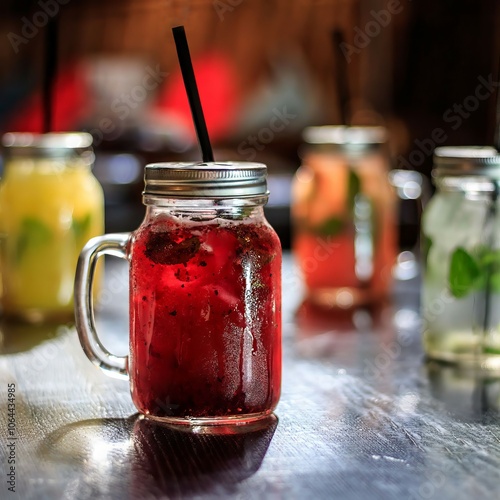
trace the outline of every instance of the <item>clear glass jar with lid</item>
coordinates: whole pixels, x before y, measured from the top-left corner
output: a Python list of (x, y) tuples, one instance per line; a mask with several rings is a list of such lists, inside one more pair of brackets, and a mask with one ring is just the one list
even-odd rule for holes
[(104, 202), (102, 189), (91, 170), (94, 159), (92, 148), (92, 136), (85, 133), (52, 133), (48, 134), (8, 133), (2, 137), (4, 173), (0, 186), (0, 236), (1, 311), (4, 315), (34, 322), (45, 320), (67, 321), (73, 319), (73, 285), (78, 255), (88, 239), (104, 232)]
[(397, 195), (389, 177), (390, 162), (386, 146), (387, 132), (384, 127), (368, 127), (323, 126), (306, 128), (303, 134), (305, 143), (302, 157), (303, 161), (294, 178), (292, 192), (293, 249), (304, 278), (308, 299), (321, 306), (347, 308), (384, 300), (389, 292), (392, 281), (392, 270), (397, 254)]
[[(246, 162), (217, 162), (213, 163), (159, 163), (146, 166), (143, 199), (146, 209), (145, 218), (139, 228), (130, 234), (107, 235), (91, 240), (81, 253), (75, 285), (77, 328), (82, 346), (89, 359), (106, 372), (130, 379), (132, 398), (138, 410), (149, 417), (186, 425), (245, 423), (265, 417), (273, 411), (279, 399), (281, 382), (281, 245), (277, 235), (265, 218), (263, 207), (268, 198), (266, 165)], [(90, 295), (93, 269), (98, 258), (105, 252), (129, 260), (130, 291), (130, 353), (128, 357), (112, 356), (99, 342), (93, 318)]]
[(500, 369), (500, 217), (498, 196), (500, 177), (500, 154), (492, 147), (443, 147), (435, 149), (433, 176), (437, 191), (424, 212), (422, 223), (422, 237), (424, 265), (422, 296), (422, 313), (424, 324), (424, 347), (428, 357), (444, 361), (495, 370)]

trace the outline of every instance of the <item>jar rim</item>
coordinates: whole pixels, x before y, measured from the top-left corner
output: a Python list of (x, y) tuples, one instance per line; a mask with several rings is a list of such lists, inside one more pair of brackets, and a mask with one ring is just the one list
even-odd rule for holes
[(434, 152), (434, 167), (433, 174), (436, 177), (453, 176), (483, 176), (496, 179), (500, 179), (500, 154), (495, 148), (488, 146), (448, 146), (436, 148)]
[(73, 156), (92, 151), (93, 138), (91, 134), (84, 132), (53, 132), (45, 134), (41, 134), (21, 132), (8, 132), (3, 135), (1, 143), (4, 155), (8, 157), (58, 158), (62, 157)]
[(356, 126), (334, 125), (326, 125), (322, 126), (316, 126), (308, 127), (303, 131), (302, 138), (307, 144), (318, 145), (359, 146), (357, 147), (380, 145), (386, 142), (387, 138), (387, 129), (382, 126)]
[(143, 194), (145, 197), (152, 196), (195, 198), (228, 198), (251, 197), (267, 195), (267, 166), (261, 163), (237, 161), (233, 162), (225, 162), (216, 161), (212, 162), (169, 162), (147, 164), (144, 171), (144, 178), (145, 186)]

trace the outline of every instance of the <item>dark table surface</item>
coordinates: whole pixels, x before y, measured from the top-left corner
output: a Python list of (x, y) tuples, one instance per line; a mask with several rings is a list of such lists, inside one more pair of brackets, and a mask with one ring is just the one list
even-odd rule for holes
[[(1, 498), (40, 499), (260, 498), (421, 499), (500, 498), (500, 380), (423, 361), (418, 306), (418, 284), (415, 280), (396, 283), (393, 303), (372, 311), (364, 310), (342, 314), (321, 313), (301, 302), (303, 292), (299, 275), (288, 255), (284, 264), (284, 355), (282, 399), (276, 411), (277, 417), (236, 435), (193, 434), (159, 426), (138, 417), (132, 403), (127, 382), (109, 378), (85, 359), (72, 325), (37, 327), (3, 324), (1, 328), (0, 382)], [(127, 268), (115, 262), (107, 266), (103, 308), (97, 319), (106, 347), (119, 355), (127, 352)], [(7, 462), (12, 445), (7, 426), (7, 384), (15, 382), (15, 457), (16, 493), (8, 492)]]

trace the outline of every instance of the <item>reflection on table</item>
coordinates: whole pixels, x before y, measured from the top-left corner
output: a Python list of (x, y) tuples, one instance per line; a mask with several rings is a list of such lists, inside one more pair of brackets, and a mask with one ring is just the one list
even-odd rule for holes
[[(323, 311), (304, 303), (301, 286), (288, 253), (284, 260), (283, 344), (284, 348), (282, 397), (276, 411), (280, 423), (271, 420), (263, 429), (250, 428), (238, 435), (186, 433), (139, 418), (131, 401), (129, 382), (108, 378), (87, 360), (70, 325), (43, 327), (2, 325), (2, 352), (0, 356), (0, 386), (16, 383), (17, 474), (20, 498), (122, 499), (145, 498), (303, 498), (363, 500), (368, 496), (386, 499), (417, 498), (460, 499), (497, 497), (500, 460), (499, 382), (491, 375), (484, 377), (434, 363), (426, 364), (422, 349), (417, 280), (397, 281), (391, 301), (378, 307), (346, 311)], [(128, 353), (127, 263), (110, 261), (106, 274), (106, 293), (96, 321), (107, 349), (120, 355)], [(0, 414), (7, 414), (6, 399), (0, 400)], [(0, 439), (7, 440), (5, 425), (0, 427)]]

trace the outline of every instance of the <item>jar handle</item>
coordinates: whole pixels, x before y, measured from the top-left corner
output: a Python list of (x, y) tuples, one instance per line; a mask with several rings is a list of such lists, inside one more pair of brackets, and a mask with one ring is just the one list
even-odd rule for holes
[[(389, 172), (389, 180), (391, 184), (395, 189), (397, 195), (400, 200), (414, 200), (417, 204), (417, 224), (420, 226), (423, 211), (431, 196), (431, 187), (429, 182), (423, 174), (413, 170), (394, 169)], [(397, 280), (406, 280), (415, 277), (418, 273), (418, 256), (420, 245), (420, 233), (414, 247), (399, 253), (393, 273)]]
[(118, 378), (128, 379), (128, 356), (116, 356), (110, 353), (101, 342), (98, 336), (95, 325), (92, 294), (92, 287), (96, 265), (99, 258), (104, 255), (111, 255), (128, 260), (128, 243), (130, 239), (130, 233), (122, 233), (120, 234), (111, 234), (93, 238), (85, 245), (79, 257), (76, 272), (74, 293), (75, 301), (75, 323), (81, 345), (89, 360), (104, 371), (107, 375)]

